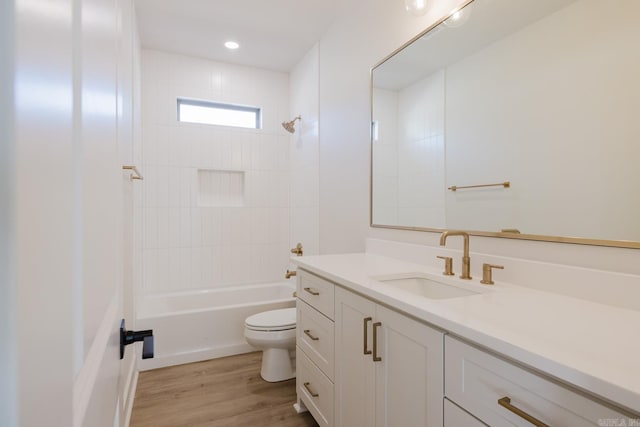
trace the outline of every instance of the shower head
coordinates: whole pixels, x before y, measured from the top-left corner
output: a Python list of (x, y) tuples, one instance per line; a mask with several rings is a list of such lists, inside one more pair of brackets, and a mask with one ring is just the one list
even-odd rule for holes
[(290, 133), (294, 133), (295, 131), (294, 125), (296, 120), (301, 120), (301, 116), (299, 115), (292, 120), (288, 122), (282, 122), (282, 125), (284, 129)]

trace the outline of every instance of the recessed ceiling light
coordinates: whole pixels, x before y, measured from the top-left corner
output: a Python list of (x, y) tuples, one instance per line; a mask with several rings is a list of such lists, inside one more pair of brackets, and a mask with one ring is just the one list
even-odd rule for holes
[(225, 47), (231, 50), (235, 50), (235, 49), (239, 48), (239, 44), (236, 42), (232, 41), (228, 41), (224, 43)]

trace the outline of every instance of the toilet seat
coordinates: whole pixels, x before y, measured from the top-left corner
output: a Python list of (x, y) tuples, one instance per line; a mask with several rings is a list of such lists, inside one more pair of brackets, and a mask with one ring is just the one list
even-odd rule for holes
[(296, 307), (290, 308), (267, 311), (250, 316), (245, 320), (245, 325), (247, 329), (257, 331), (281, 331), (295, 329), (296, 325)]

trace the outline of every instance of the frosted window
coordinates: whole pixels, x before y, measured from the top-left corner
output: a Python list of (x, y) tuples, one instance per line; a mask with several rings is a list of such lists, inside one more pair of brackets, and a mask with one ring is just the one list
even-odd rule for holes
[(178, 121), (183, 122), (248, 128), (259, 129), (261, 120), (261, 111), (259, 107), (242, 106), (205, 101), (181, 99), (177, 99), (178, 113)]

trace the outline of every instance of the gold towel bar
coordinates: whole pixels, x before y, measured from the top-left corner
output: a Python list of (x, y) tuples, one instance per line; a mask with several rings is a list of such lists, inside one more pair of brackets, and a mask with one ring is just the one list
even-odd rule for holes
[(139, 171), (136, 166), (132, 165), (123, 165), (122, 168), (124, 170), (130, 170), (134, 172), (130, 174), (130, 179), (132, 180), (136, 179), (137, 180), (142, 180), (144, 179), (140, 172)]
[(487, 184), (482, 185), (462, 186), (454, 186), (448, 187), (448, 190), (450, 190), (454, 192), (460, 189), (466, 189), (475, 188), (488, 187), (501, 186), (505, 188), (510, 188), (510, 181), (506, 181), (501, 183)]

